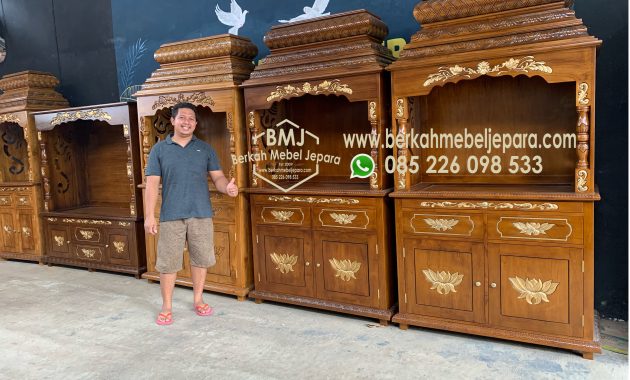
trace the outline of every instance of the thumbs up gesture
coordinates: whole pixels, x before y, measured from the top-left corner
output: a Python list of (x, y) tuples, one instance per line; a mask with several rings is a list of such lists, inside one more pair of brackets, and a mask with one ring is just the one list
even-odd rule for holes
[(238, 194), (238, 188), (236, 184), (235, 185), (235, 180), (233, 177), (230, 182), (226, 185), (226, 194), (231, 197), (236, 197)]

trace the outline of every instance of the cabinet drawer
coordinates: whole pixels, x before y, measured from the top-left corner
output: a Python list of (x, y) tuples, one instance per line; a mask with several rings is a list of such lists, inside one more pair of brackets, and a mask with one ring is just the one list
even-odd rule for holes
[(404, 199), (400, 201), (403, 208), (416, 208), (439, 210), (454, 210), (469, 211), (473, 210), (484, 211), (509, 211), (542, 212), (564, 213), (565, 212), (583, 212), (583, 204), (580, 202), (565, 202), (543, 201), (520, 201), (500, 200), (496, 201), (478, 200), (442, 200)]
[(345, 229), (366, 230), (375, 228), (376, 214), (376, 210), (371, 208), (361, 208), (351, 209), (328, 207), (324, 208), (316, 207), (314, 210), (314, 222), (316, 227), (330, 229)]
[(32, 199), (30, 194), (15, 194), (14, 197), (15, 200), (14, 204), (18, 207), (32, 207), (33, 203), (32, 204)]
[(13, 204), (12, 197), (9, 195), (0, 194), (0, 206), (12, 206)]
[(282, 206), (260, 205), (255, 207), (254, 216), (257, 224), (276, 224), (291, 225), (303, 227), (307, 227), (311, 225), (310, 208), (306, 207)]
[(96, 227), (78, 227), (74, 226), (73, 229), (73, 240), (78, 243), (90, 242), (93, 243), (100, 243), (104, 240), (103, 232), (100, 228)]
[(488, 214), (488, 238), (499, 240), (520, 240), (539, 241), (560, 242), (574, 244), (582, 244), (583, 240), (583, 219), (581, 216), (561, 215), (538, 215), (534, 216), (530, 215), (512, 215)]
[(74, 253), (76, 258), (84, 260), (94, 261), (99, 262), (103, 262), (104, 251), (104, 247), (98, 246), (80, 244), (76, 244), (74, 248)]
[(478, 213), (428, 213), (423, 210), (415, 211), (403, 211), (402, 229), (404, 233), (414, 235), (424, 235), (433, 237), (448, 236), (462, 238), (479, 239), (483, 239), (484, 235), (484, 219), (482, 214)]

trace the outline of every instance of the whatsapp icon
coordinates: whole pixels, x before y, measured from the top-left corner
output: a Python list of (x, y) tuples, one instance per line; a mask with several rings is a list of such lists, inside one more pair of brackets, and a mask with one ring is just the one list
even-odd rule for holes
[(366, 154), (358, 154), (353, 157), (350, 164), (351, 174), (350, 178), (366, 178), (370, 176), (374, 172), (375, 166), (374, 161), (370, 155)]

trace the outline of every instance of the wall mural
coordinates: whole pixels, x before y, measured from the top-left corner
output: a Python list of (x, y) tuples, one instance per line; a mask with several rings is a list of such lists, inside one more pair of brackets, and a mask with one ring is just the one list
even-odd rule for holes
[(131, 2), (126, 0), (112, 0), (113, 29), (118, 73), (119, 92), (121, 100), (130, 100), (141, 85), (159, 65), (153, 58), (153, 54), (162, 44), (220, 34), (231, 33), (249, 38), (258, 46), (259, 54), (255, 59), (256, 62), (270, 53), (263, 41), (264, 34), (273, 26), (282, 23), (300, 21), (312, 18), (359, 9), (366, 9), (380, 17), (389, 26), (389, 36), (386, 43), (395, 56), (399, 55), (405, 44), (418, 29), (418, 25), (412, 14), (418, 0), (280, 0), (216, 0), (183, 0), (176, 2), (165, 0), (139, 0)]

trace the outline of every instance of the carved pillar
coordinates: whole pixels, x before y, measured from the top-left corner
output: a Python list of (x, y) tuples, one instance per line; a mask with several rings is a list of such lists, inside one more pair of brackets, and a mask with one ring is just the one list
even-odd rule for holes
[(50, 182), (48, 168), (47, 156), (45, 140), (43, 139), (42, 132), (38, 130), (37, 134), (38, 140), (40, 144), (41, 164), (41, 173), (43, 182), (44, 194), (44, 210), (49, 211), (52, 207), (52, 203), (50, 191)]
[[(374, 171), (370, 177), (370, 188), (373, 190), (377, 190), (381, 188), (381, 185), (383, 176), (381, 171), (382, 169), (379, 164), (378, 146), (372, 146), (370, 154), (375, 164)], [(368, 115), (371, 126), (372, 141), (377, 141), (378, 131), (378, 103), (375, 101), (371, 101), (369, 104)]]
[(141, 118), (141, 126), (140, 124), (142, 139), (142, 152), (143, 158), (142, 163), (143, 161), (142, 175), (144, 179), (144, 174), (146, 167), (148, 163), (148, 158), (151, 147), (150, 140), (151, 121), (151, 117), (145, 116)]
[(584, 169), (588, 168), (589, 139), (589, 132), (590, 127), (589, 116), (590, 106), (580, 106), (576, 108), (578, 113), (577, 132), (577, 157), (578, 155), (577, 168), (580, 169)]
[(230, 149), (230, 158), (232, 162), (228, 175), (228, 180), (235, 178), (236, 172), (236, 166), (232, 157), (236, 157), (236, 149), (234, 129), (233, 120), (233, 112), (226, 112), (226, 127), (229, 133)]
[[(255, 137), (259, 134), (258, 125), (258, 115), (256, 111), (251, 111), (248, 115), (248, 120), (251, 139), (251, 149), (252, 155), (256, 157), (259, 152), (258, 139)], [(256, 169), (257, 162), (251, 162), (251, 185), (254, 187), (262, 187), (262, 184), (257, 178), (254, 173)]]
[(130, 213), (131, 217), (136, 215), (136, 204), (135, 191), (133, 170), (132, 159), (132, 145), (130, 135), (130, 129), (129, 125), (123, 125), (123, 132), (124, 136), (127, 146), (127, 161), (126, 166), (130, 189), (130, 204), (129, 202)]
[[(398, 170), (398, 165), (400, 157), (404, 157), (406, 165), (408, 165), (409, 159), (409, 151), (406, 146), (399, 148), (396, 146), (397, 153), (396, 155), (397, 159), (394, 164), (396, 168), (396, 189), (401, 190), (408, 190), (410, 186), (409, 170), (403, 171)], [(404, 136), (404, 141), (407, 141), (406, 136), (408, 132), (408, 106), (406, 98), (398, 98), (396, 101), (396, 117), (397, 131), (396, 136), (400, 134), (400, 135)]]

